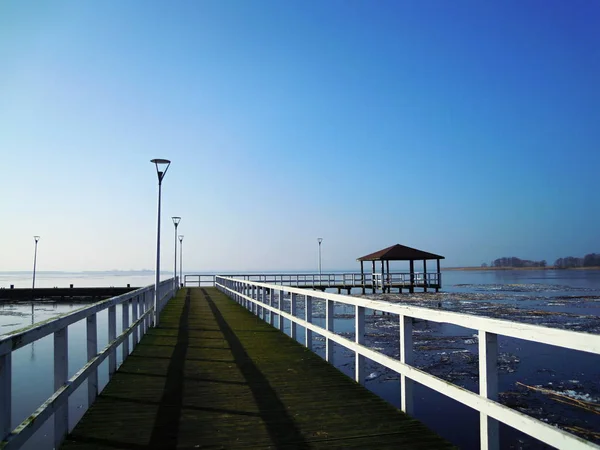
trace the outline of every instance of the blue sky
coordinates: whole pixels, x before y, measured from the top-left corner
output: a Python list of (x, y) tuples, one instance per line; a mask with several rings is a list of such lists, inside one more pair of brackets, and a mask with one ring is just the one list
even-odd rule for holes
[(0, 3), (0, 151), (2, 155), (0, 246), (0, 270), (27, 270), (32, 264), (33, 234), (40, 234), (39, 270), (150, 269), (154, 268), (157, 182), (152, 157), (173, 160), (163, 185), (163, 269), (173, 266), (173, 215), (182, 216), (179, 232), (184, 235), (184, 267), (192, 271), (317, 269), (317, 237), (323, 237), (323, 270), (359, 267), (355, 258), (398, 242), (446, 256), (445, 266), (476, 265), (505, 255), (552, 261), (558, 257), (598, 252), (600, 139), (600, 3), (587, 1), (301, 1), (66, 1), (47, 3), (11, 0)]

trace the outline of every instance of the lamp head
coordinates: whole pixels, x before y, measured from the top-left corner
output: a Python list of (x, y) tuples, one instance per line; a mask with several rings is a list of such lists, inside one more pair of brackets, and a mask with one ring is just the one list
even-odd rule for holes
[(39, 241), (40, 237), (41, 236), (34, 236), (35, 243), (37, 243)]
[(317, 238), (319, 244), (321, 244), (321, 243), (323, 240), (323, 238)]
[(163, 159), (152, 159), (151, 162), (155, 164), (157, 172), (159, 182), (159, 186), (161, 184), (162, 180), (166, 174), (171, 162), (169, 160)]
[(177, 228), (177, 227), (181, 220), (181, 217), (175, 216), (173, 217), (172, 218), (173, 222), (176, 228)]
[(179, 235), (178, 238), (179, 236), (179, 241), (182, 242), (184, 237), (183, 235)]

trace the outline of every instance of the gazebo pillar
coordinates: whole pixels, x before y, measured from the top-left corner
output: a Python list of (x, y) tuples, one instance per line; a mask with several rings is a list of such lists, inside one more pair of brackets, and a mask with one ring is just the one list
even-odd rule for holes
[(414, 272), (414, 260), (411, 259), (410, 262), (410, 284), (409, 291), (410, 293), (414, 293), (414, 283), (415, 279)]
[(423, 260), (423, 269), (424, 287), (424, 292), (428, 292), (428, 286), (427, 271), (426, 260)]
[(372, 286), (373, 294), (377, 293), (376, 292), (376, 284), (375, 275), (376, 271), (375, 264), (375, 260), (373, 260), (372, 263)]
[(365, 284), (364, 269), (363, 262), (361, 259), (360, 263), (361, 267), (361, 278), (362, 294), (365, 295)]
[(437, 259), (437, 281), (436, 292), (439, 292), (439, 288), (441, 288), (441, 274), (440, 263), (440, 259)]
[(386, 266), (387, 276), (386, 278), (388, 281), (389, 282), (388, 293), (391, 293), (392, 281), (390, 276), (389, 261), (390, 260), (386, 260)]
[(384, 262), (385, 261), (381, 260), (381, 268), (382, 286), (382, 293), (385, 293), (386, 291), (385, 275), (384, 268)]

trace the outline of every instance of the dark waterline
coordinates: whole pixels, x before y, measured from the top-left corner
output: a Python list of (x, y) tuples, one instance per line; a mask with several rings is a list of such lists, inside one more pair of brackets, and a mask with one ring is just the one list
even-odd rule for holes
[[(493, 299), (495, 303), (517, 304), (521, 307), (575, 312), (584, 315), (599, 315), (600, 310), (595, 307), (583, 308), (569, 305), (547, 306), (548, 299), (569, 295), (583, 295), (600, 294), (600, 271), (490, 271), (486, 272), (444, 272), (444, 291), (450, 294), (492, 292), (502, 297)], [(559, 380), (578, 380), (592, 396), (597, 396), (599, 391), (596, 368), (600, 366), (600, 357), (509, 338), (499, 338), (501, 352), (518, 355), (519, 361), (514, 372), (499, 373), (500, 391), (513, 390), (517, 380), (530, 385), (555, 383)], [(13, 353), (13, 428), (53, 393), (53, 346), (52, 335)], [(415, 388), (415, 415), (433, 429), (462, 448), (479, 448), (479, 414), (421, 385)], [(397, 377), (372, 362), (368, 367), (367, 387), (396, 406), (400, 406), (400, 392)], [(69, 376), (73, 375), (86, 361), (85, 325), (83, 321), (69, 326)], [(31, 305), (1, 305), (0, 310), (0, 334), (31, 324)], [(82, 416), (87, 406), (86, 382), (71, 397), (69, 403), (71, 429)], [(36, 322), (82, 306), (79, 304), (43, 304), (36, 306), (33, 317)], [(352, 337), (355, 323), (348, 315), (353, 313), (352, 309), (338, 305), (336, 311), (335, 331)], [(23, 448), (34, 449), (52, 448), (51, 441), (53, 421), (49, 420)], [(507, 427), (501, 427), (502, 448), (544, 448), (526, 439), (524, 445), (518, 441), (523, 437)], [(349, 376), (353, 376), (354, 358), (352, 353), (335, 344), (335, 365)], [(445, 324), (431, 324), (435, 333), (445, 336), (469, 336), (476, 332)], [(98, 344), (101, 349), (108, 341), (106, 328), (107, 314), (106, 310), (98, 315)], [(385, 345), (386, 353), (394, 354), (398, 351), (396, 342), (378, 342), (376, 336), (367, 344), (373, 346)], [(103, 388), (108, 378), (106, 361), (99, 367), (99, 387)], [(477, 381), (468, 378), (455, 382), (477, 392)], [(324, 341), (315, 338), (315, 351), (324, 357)], [(315, 323), (324, 326), (324, 319), (316, 311)], [(587, 426), (596, 431), (600, 430), (600, 424), (593, 421)], [(471, 351), (477, 352), (477, 343), (465, 346)], [(304, 342), (303, 329), (299, 328), (299, 341)], [(372, 324), (385, 325), (385, 320), (378, 320)], [(118, 362), (122, 361), (121, 351), (117, 350)], [(286, 320), (285, 329), (289, 335), (289, 325)]]

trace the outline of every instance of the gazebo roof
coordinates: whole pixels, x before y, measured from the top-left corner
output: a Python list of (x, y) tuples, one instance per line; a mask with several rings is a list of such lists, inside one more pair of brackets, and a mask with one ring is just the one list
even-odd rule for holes
[(364, 256), (357, 259), (357, 261), (377, 261), (394, 260), (399, 261), (422, 260), (445, 259), (445, 257), (398, 244), (386, 248)]

